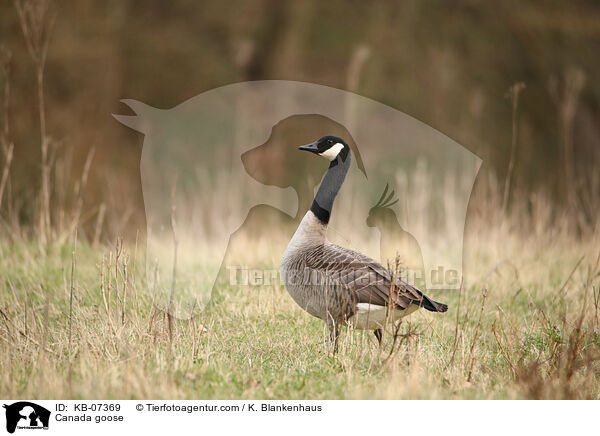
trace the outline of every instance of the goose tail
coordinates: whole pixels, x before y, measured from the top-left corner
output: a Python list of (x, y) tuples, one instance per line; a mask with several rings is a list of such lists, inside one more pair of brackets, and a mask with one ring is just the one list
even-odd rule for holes
[(438, 302), (432, 300), (427, 298), (428, 299), (423, 299), (422, 306), (424, 308), (429, 311), (442, 313), (447, 311), (448, 310), (448, 306), (446, 304)]
[(412, 303), (424, 308), (429, 311), (441, 313), (448, 311), (448, 307), (446, 304), (434, 301), (414, 286), (410, 286), (410, 289), (419, 297), (412, 302)]

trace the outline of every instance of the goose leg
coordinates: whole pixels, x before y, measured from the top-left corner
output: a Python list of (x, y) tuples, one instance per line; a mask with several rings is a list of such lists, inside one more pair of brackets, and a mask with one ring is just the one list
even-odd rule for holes
[(339, 328), (336, 322), (332, 320), (328, 320), (327, 325), (329, 332), (329, 340), (330, 346), (334, 355), (337, 353), (338, 345)]
[(378, 341), (380, 348), (382, 345), (382, 339), (383, 331), (380, 327), (379, 329), (374, 330), (374, 334), (376, 338)]

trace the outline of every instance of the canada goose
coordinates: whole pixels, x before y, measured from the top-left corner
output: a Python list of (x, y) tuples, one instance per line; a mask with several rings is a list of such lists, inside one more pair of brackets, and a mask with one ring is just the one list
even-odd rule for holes
[(323, 156), (331, 162), (309, 210), (305, 215), (283, 254), (280, 267), (282, 280), (292, 298), (305, 310), (312, 315), (323, 320), (328, 327), (330, 343), (335, 354), (340, 325), (350, 325), (358, 329), (373, 330), (380, 345), (386, 320), (396, 321), (421, 307), (434, 312), (446, 312), (447, 305), (433, 301), (416, 288), (392, 276), (388, 270), (371, 258), (353, 250), (336, 245), (328, 241), (326, 235), (333, 204), (350, 166), (351, 158), (350, 147), (340, 137), (325, 136), (317, 141), (298, 148)]

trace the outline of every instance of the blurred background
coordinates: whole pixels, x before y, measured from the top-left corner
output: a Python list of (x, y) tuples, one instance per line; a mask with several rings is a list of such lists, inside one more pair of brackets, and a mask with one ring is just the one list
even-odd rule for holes
[(505, 1), (501, 2), (381, 1), (373, 3), (354, 1), (318, 1), (285, 2), (277, 0), (214, 2), (183, 0), (167, 2), (155, 0), (73, 1), (20, 0), (0, 2), (1, 105), (0, 210), (5, 227), (19, 234), (38, 228), (43, 235), (68, 233), (74, 224), (87, 240), (110, 240), (117, 235), (133, 238), (145, 225), (139, 166), (143, 136), (113, 120), (111, 113), (132, 114), (119, 100), (130, 97), (159, 108), (170, 108), (206, 90), (241, 81), (276, 79), (304, 81), (349, 90), (406, 112), (456, 141), (483, 159), (470, 209), (474, 214), (490, 208), (509, 214), (518, 209), (519, 216), (531, 216), (543, 198), (546, 223), (563, 222), (574, 234), (582, 235), (597, 229), (600, 196), (600, 86), (596, 78), (600, 69), (600, 5), (592, 1)]

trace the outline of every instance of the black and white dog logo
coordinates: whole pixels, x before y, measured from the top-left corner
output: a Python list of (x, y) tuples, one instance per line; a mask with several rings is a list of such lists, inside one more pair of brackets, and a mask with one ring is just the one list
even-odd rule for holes
[(6, 428), (9, 433), (14, 433), (16, 429), (48, 429), (50, 416), (51, 412), (43, 407), (31, 402), (22, 401), (7, 405), (2, 405), (6, 410)]

